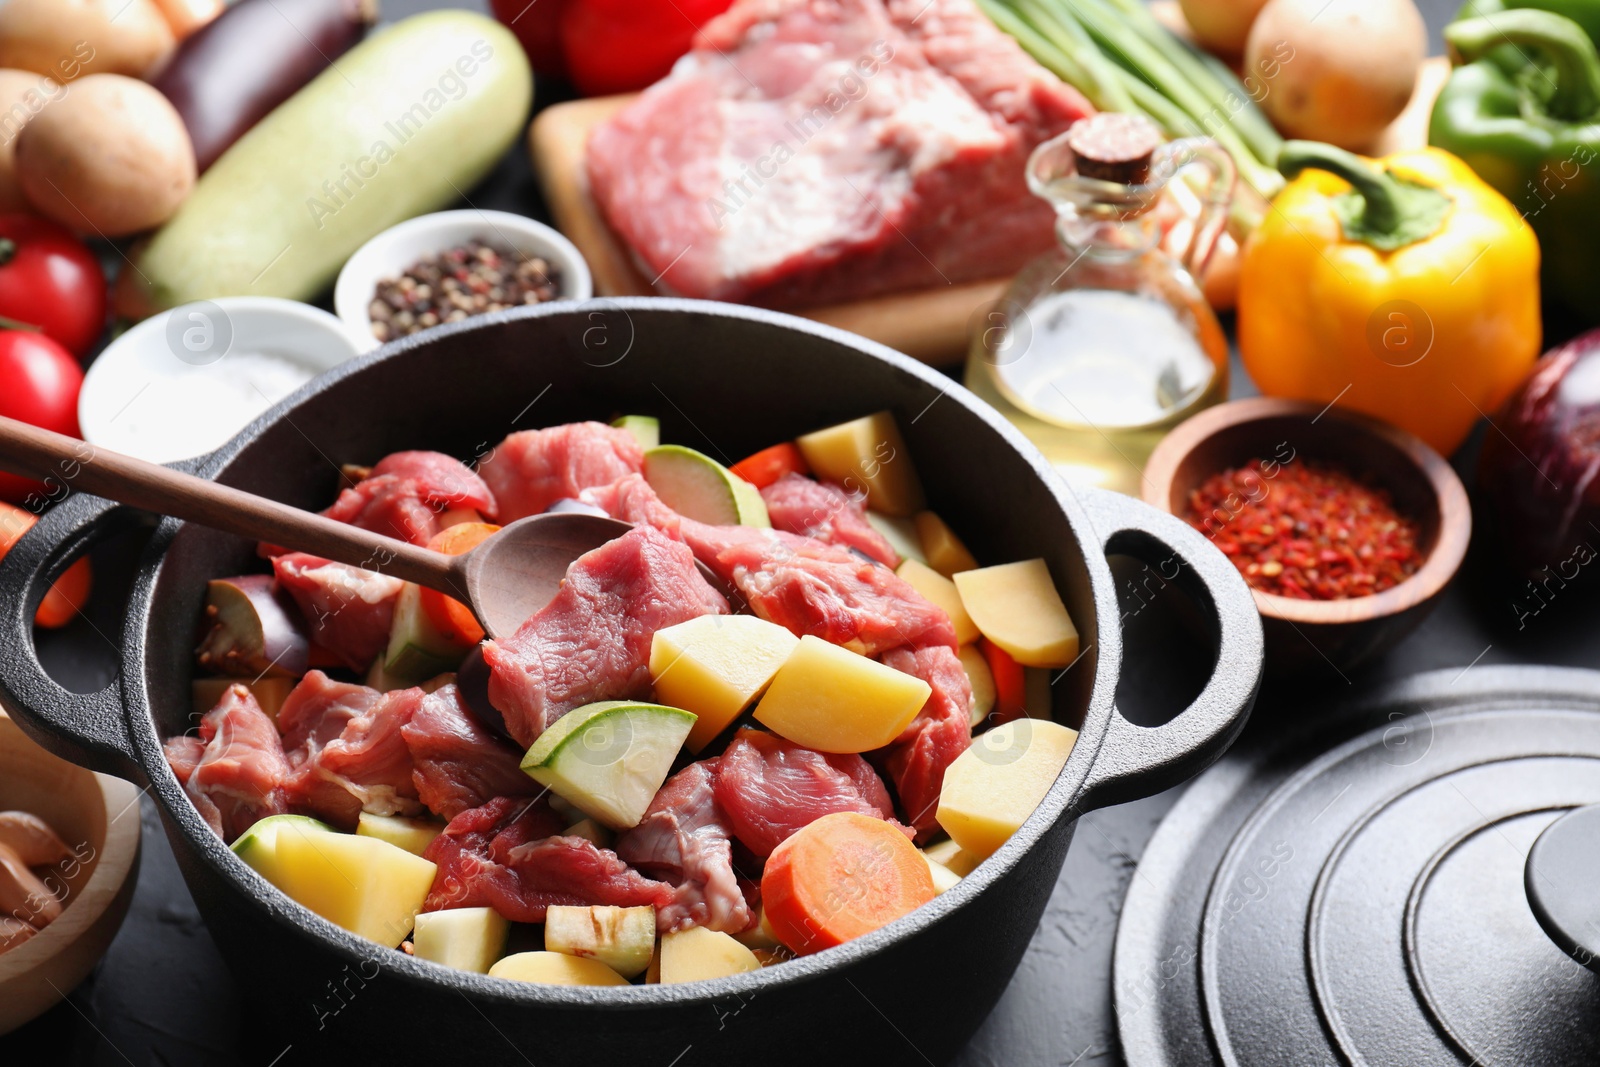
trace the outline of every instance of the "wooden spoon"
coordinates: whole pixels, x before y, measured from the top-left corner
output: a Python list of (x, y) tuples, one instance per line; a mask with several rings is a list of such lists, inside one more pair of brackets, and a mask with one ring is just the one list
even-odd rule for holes
[(507, 637), (552, 600), (571, 562), (581, 555), (629, 531), (630, 524), (610, 517), (574, 512), (557, 512), (527, 517), (511, 523), (467, 553), (453, 556), (423, 548), (255, 495), (0, 416), (0, 468), (24, 476), (66, 483), (70, 488), (257, 541), (264, 541), (346, 564), (390, 575), (439, 591), (468, 605), (490, 637)]

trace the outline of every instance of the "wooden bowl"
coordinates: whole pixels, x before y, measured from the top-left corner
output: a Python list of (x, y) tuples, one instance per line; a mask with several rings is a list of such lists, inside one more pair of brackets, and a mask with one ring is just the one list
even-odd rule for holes
[(1191, 492), (1214, 474), (1260, 459), (1311, 459), (1333, 464), (1387, 491), (1397, 511), (1419, 523), (1424, 564), (1414, 575), (1392, 588), (1370, 596), (1328, 601), (1294, 599), (1251, 590), (1264, 624), (1267, 672), (1276, 676), (1330, 666), (1342, 676), (1380, 648), (1390, 647), (1424, 619), (1462, 562), (1471, 535), (1471, 513), (1466, 491), (1447, 461), (1415, 436), (1392, 426), (1345, 410), (1288, 400), (1255, 397), (1213, 407), (1180, 424), (1156, 447), (1146, 468), (1143, 496), (1147, 503), (1181, 517), (1186, 511)]
[(139, 791), (126, 781), (82, 769), (46, 752), (0, 711), (0, 810), (27, 810), (48, 822), (78, 858), (63, 863), (50, 873), (68, 886), (67, 902), (59, 918), (20, 946), (0, 954), (0, 1035), (16, 1029), (63, 999), (90, 971), (104, 953), (124, 919), (133, 893), (140, 851)]

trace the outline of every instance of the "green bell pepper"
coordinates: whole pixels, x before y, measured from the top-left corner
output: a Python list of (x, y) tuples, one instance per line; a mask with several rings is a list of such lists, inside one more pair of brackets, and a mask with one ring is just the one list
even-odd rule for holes
[(1540, 239), (1545, 290), (1589, 322), (1600, 321), (1600, 166), (1600, 59), (1594, 42), (1600, 37), (1600, 0), (1543, 0), (1509, 4), (1501, 0), (1471, 0), (1462, 11), (1463, 18), (1445, 29), (1445, 37), (1457, 64), (1432, 111), (1429, 142), (1460, 157), (1522, 213)]

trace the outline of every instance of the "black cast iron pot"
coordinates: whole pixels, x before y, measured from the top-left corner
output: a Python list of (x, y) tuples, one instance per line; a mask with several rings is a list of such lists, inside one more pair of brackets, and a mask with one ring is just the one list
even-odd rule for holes
[[(99, 694), (72, 695), (41, 671), (29, 624), (48, 582), (128, 512), (102, 499), (75, 494), (55, 508), (0, 562), (0, 700), (31, 736), (72, 761), (149, 786), (198, 907), (242, 986), (249, 1043), (260, 1062), (319, 1063), (354, 1054), (361, 1063), (620, 1065), (942, 1063), (960, 1049), (998, 999), (1039, 923), (1080, 813), (1163, 790), (1205, 768), (1238, 736), (1255, 696), (1262, 662), (1261, 625), (1247, 587), (1227, 560), (1181, 522), (1123, 496), (1067, 488), (1032, 446), (994, 411), (938, 372), (861, 338), (777, 313), (692, 301), (637, 299), (516, 309), (405, 339), (329, 372), (279, 404), (216, 452), (189, 465), (197, 474), (311, 509), (334, 497), (340, 462), (370, 463), (392, 450), (429, 448), (471, 459), (512, 431), (628, 412), (660, 415), (664, 437), (730, 461), (781, 439), (886, 407), (895, 411), (934, 507), (987, 563), (1044, 557), (1082, 635), (1083, 656), (1054, 683), (1054, 715), (1082, 735), (1050, 795), (1008, 844), (956, 887), (906, 918), (849, 944), (755, 973), (689, 985), (593, 989), (527, 985), (446, 969), (357, 939), (285, 898), (244, 864), (207, 828), (163, 760), (160, 739), (190, 727), (191, 642), (207, 579), (259, 568), (252, 543), (169, 519), (157, 527), (134, 583), (124, 625), (121, 678)], [(1138, 556), (1198, 604), (1216, 658), (1212, 677), (1194, 703), (1165, 726), (1141, 728), (1120, 715), (1113, 703), (1123, 648), (1108, 552)], [(1127, 666), (1131, 670), (1162, 670), (1160, 661)]]

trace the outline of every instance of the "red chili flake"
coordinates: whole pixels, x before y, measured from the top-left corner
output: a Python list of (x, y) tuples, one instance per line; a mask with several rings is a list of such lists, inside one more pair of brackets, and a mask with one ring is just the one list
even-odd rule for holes
[(1397, 513), (1387, 492), (1366, 485), (1337, 467), (1302, 462), (1268, 465), (1260, 460), (1214, 475), (1190, 495), (1187, 520), (1232, 560), (1252, 588), (1271, 594), (1301, 599), (1332, 600), (1373, 595), (1398, 584), (1419, 570), (1425, 559), (1417, 545), (1418, 525)]

